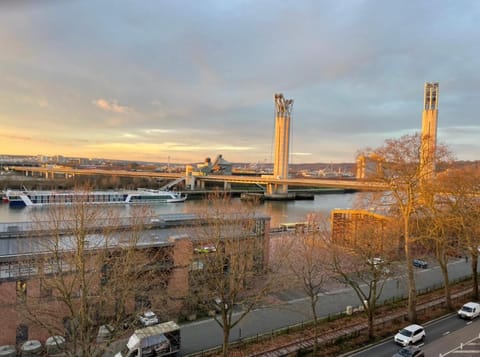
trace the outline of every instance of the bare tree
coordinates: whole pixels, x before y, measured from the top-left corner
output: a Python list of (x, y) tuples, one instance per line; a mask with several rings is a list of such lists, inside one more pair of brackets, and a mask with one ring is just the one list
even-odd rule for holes
[[(392, 207), (390, 214), (398, 216), (401, 224), (402, 240), (401, 245), (403, 249), (407, 268), (408, 288), (408, 319), (413, 322), (417, 320), (416, 307), (416, 284), (412, 262), (413, 256), (412, 247), (417, 238), (412, 235), (412, 224), (416, 224), (418, 217), (418, 208), (423, 205), (425, 200), (431, 197), (428, 191), (428, 187), (432, 179), (430, 171), (423, 168), (420, 164), (430, 166), (429, 157), (433, 157), (424, 154), (428, 151), (423, 149), (423, 141), (419, 134), (406, 135), (398, 139), (390, 139), (385, 141), (384, 145), (374, 150), (368, 149), (363, 152), (363, 156), (377, 158), (377, 165), (375, 171), (370, 173), (370, 178), (384, 184), (386, 189), (383, 200)], [(449, 150), (443, 145), (437, 145), (435, 158), (437, 167), (444, 161), (450, 159)]]
[(120, 217), (117, 211), (109, 209), (104, 206), (88, 204), (88, 190), (74, 202), (70, 202), (68, 206), (63, 205), (53, 206), (48, 212), (48, 219), (35, 222), (39, 231), (49, 232), (49, 236), (44, 236), (30, 239), (28, 249), (36, 255), (35, 261), (30, 263), (36, 271), (31, 283), (38, 286), (37, 293), (27, 295), (19, 307), (26, 319), (52, 335), (67, 335), (67, 354), (73, 356), (89, 356), (100, 355), (107, 346), (96, 342), (100, 325), (106, 326), (111, 339), (124, 334), (124, 329), (135, 323), (137, 315), (145, 306), (136, 304), (138, 292), (148, 290), (155, 286), (154, 282), (162, 272), (155, 269), (155, 261), (161, 258), (154, 252), (149, 252), (138, 245), (151, 213), (142, 209), (135, 213), (130, 218)]
[(190, 274), (190, 292), (189, 297), (193, 302), (187, 298), (185, 302), (189, 307), (203, 309), (214, 312), (213, 318), (222, 329), (223, 333), (223, 355), (228, 356), (230, 332), (266, 296), (270, 286), (267, 272), (268, 258), (268, 231), (269, 218), (257, 215), (253, 209), (245, 209), (245, 206), (236, 204), (227, 198), (217, 198), (206, 199), (205, 205), (199, 215), (203, 221), (202, 225), (186, 229), (187, 234), (193, 241), (193, 250)]
[(431, 199), (424, 200), (422, 207), (419, 208), (418, 226), (414, 228), (414, 233), (421, 241), (423, 246), (430, 251), (434, 252), (442, 274), (444, 287), (444, 293), (447, 309), (452, 310), (453, 308), (451, 297), (451, 291), (448, 268), (449, 257), (455, 252), (459, 250), (457, 234), (457, 220), (451, 206), (452, 198), (446, 195), (446, 187), (443, 180), (437, 178), (431, 185)]
[(480, 217), (480, 208), (478, 194), (480, 178), (480, 170), (473, 166), (445, 171), (438, 179), (437, 197), (441, 204), (441, 213), (437, 218), (438, 226), (442, 227), (447, 234), (448, 244), (457, 251), (466, 249), (465, 258), (471, 257), (472, 280), (473, 298), (479, 299), (478, 276), (477, 272), (480, 242), (480, 228), (478, 224)]
[(386, 280), (392, 276), (392, 270), (391, 263), (396, 254), (396, 248), (390, 244), (386, 243), (386, 238), (385, 224), (386, 218), (366, 212), (361, 215), (362, 220), (354, 223), (356, 230), (346, 237), (340, 237), (333, 232), (328, 241), (328, 252), (330, 256), (329, 262), (331, 271), (336, 274), (338, 280), (352, 288), (359, 299), (368, 320), (368, 335), (371, 340), (374, 336), (374, 318), (379, 298), (381, 297)]
[[(308, 297), (310, 304), (310, 308), (314, 323), (314, 338), (317, 342), (319, 317), (317, 311), (317, 307), (321, 294), (325, 289), (328, 282), (332, 280), (332, 275), (328, 269), (327, 261), (329, 256), (327, 251), (330, 232), (327, 226), (329, 222), (325, 217), (309, 214), (307, 218), (306, 224), (292, 234), (288, 232), (281, 238), (281, 242), (276, 249), (276, 260), (280, 266), (275, 270), (279, 275), (279, 281), (288, 281), (289, 287), (293, 287), (299, 289)], [(314, 347), (313, 354), (316, 355), (317, 347), (315, 342)]]

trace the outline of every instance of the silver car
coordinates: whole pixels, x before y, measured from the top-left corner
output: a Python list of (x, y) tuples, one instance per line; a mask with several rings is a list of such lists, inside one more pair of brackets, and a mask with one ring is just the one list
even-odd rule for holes
[(412, 324), (400, 330), (394, 337), (394, 341), (402, 346), (406, 346), (424, 340), (426, 335), (424, 328), (421, 326), (416, 324)]
[(158, 317), (156, 315), (153, 311), (149, 310), (147, 311), (145, 311), (140, 317), (140, 321), (143, 326), (149, 326), (154, 325), (159, 323)]

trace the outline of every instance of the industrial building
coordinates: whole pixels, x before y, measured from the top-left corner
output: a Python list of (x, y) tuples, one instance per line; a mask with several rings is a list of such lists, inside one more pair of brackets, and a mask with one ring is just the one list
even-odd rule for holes
[[(206, 231), (210, 225), (218, 228), (218, 223), (192, 214), (151, 217), (136, 236), (135, 252), (146, 257), (147, 264), (143, 264), (140, 273), (148, 277), (150, 286), (133, 294), (120, 308), (117, 301), (113, 301), (111, 309), (125, 309), (134, 314), (148, 307), (157, 311), (161, 309), (165, 319), (179, 319), (184, 299), (189, 293), (190, 285), (190, 276), (194, 270), (197, 275), (204, 254), (208, 254), (208, 248), (212, 249), (212, 241), (208, 241)], [(44, 310), (49, 309), (55, 317), (58, 330), (62, 329), (69, 314), (59, 295), (50, 288), (46, 289), (43, 285), (46, 276), (55, 276), (55, 260), (53, 256), (57, 251), (46, 249), (46, 230), (33, 231), (32, 224), (23, 226), (17, 225), (15, 231), (0, 227), (0, 232), (3, 236), (0, 242), (0, 321), (1, 328), (0, 345), (18, 345), (32, 339), (45, 341), (52, 333), (27, 317), (24, 310), (26, 301), (40, 301)], [(100, 269), (95, 268), (94, 258), (101, 249), (108, 250), (108, 257), (124, 259), (120, 252), (126, 243), (123, 229), (111, 232), (107, 245), (102, 231), (111, 230), (104, 227), (100, 229), (93, 229), (85, 235), (86, 252), (91, 256), (86, 261), (92, 264), (91, 271), (100, 270), (93, 279), (96, 283), (95, 291), (100, 290), (113, 275), (111, 271), (112, 267), (104, 263)], [(244, 218), (254, 222), (246, 232), (228, 230), (231, 236), (223, 234), (222, 238), (224, 242), (234, 238), (239, 233), (245, 241), (255, 241), (261, 249), (261, 253), (248, 258), (256, 268), (268, 266), (270, 217), (259, 215)], [(68, 248), (69, 235), (65, 232), (57, 232), (51, 231), (51, 235), (58, 235), (63, 254), (67, 255), (76, 249)], [(73, 275), (74, 267), (65, 259), (63, 275)], [(115, 313), (99, 303), (99, 313)], [(225, 251), (226, 256), (234, 259), (235, 251)], [(111, 299), (115, 300), (115, 293), (112, 289), (109, 294)], [(162, 301), (155, 297), (160, 293), (163, 297)], [(222, 249), (217, 242), (215, 249)], [(81, 294), (74, 297), (80, 301)], [(201, 229), (203, 233), (196, 235)], [(25, 233), (31, 229), (30, 235)]]

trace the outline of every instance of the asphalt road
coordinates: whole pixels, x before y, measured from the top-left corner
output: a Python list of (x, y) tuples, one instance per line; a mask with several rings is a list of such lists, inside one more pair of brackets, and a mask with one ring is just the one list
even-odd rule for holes
[[(278, 306), (261, 308), (253, 311), (248, 315), (244, 319), (231, 333), (231, 341), (246, 337), (270, 332), (270, 331), (305, 321), (311, 320), (311, 315), (307, 300), (303, 298), (298, 298), (299, 294), (292, 294), (293, 299)], [(182, 354), (186, 355), (191, 353), (198, 352), (220, 345), (222, 341), (222, 330), (213, 319), (207, 319), (181, 325)], [(347, 306), (358, 306), (360, 303), (357, 297), (350, 288), (339, 288), (323, 293), (317, 306), (318, 315), (325, 317), (329, 315), (345, 311)], [(417, 289), (421, 290), (442, 284), (442, 277), (438, 266), (427, 269), (416, 268), (416, 277)], [(381, 301), (400, 296), (406, 296), (406, 276), (400, 276), (386, 282)], [(449, 276), (452, 281), (470, 275), (470, 264), (461, 259), (449, 264)]]
[[(472, 322), (467, 322), (462, 320), (461, 329), (454, 329), (453, 324), (447, 324), (442, 332), (442, 336), (427, 344), (422, 348), (426, 356), (440, 356), (440, 353), (443, 357), (466, 356), (480, 356), (480, 337), (479, 333), (480, 329), (480, 319), (477, 319)], [(459, 322), (457, 316), (452, 318), (455, 319)], [(450, 318), (447, 322), (453, 322)]]
[[(473, 322), (460, 319), (455, 314), (451, 314), (443, 318), (436, 320), (424, 325), (426, 333), (426, 337), (424, 343), (417, 344), (424, 352), (426, 356), (439, 356), (441, 352), (443, 357), (449, 351), (453, 349), (463, 341), (467, 341), (471, 339), (470, 329), (475, 330), (477, 338), (480, 325), (480, 320)], [(348, 356), (355, 357), (369, 357), (373, 356), (377, 357), (391, 357), (402, 347), (393, 342), (393, 335), (382, 342), (365, 349), (357, 353), (348, 354)], [(480, 350), (480, 346), (476, 347)]]

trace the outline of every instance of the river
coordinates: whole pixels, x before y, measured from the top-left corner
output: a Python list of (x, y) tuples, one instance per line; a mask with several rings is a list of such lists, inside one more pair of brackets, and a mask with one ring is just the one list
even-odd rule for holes
[[(345, 209), (351, 208), (357, 195), (356, 193), (340, 193), (336, 194), (316, 194), (313, 200), (281, 201), (265, 201), (257, 206), (258, 210), (266, 214), (271, 217), (271, 227), (277, 227), (282, 223), (287, 223), (304, 221), (306, 216), (310, 213), (317, 213), (328, 214), (331, 210), (336, 208)], [(30, 207), (11, 209), (8, 204), (0, 204), (0, 223), (21, 222), (28, 222), (33, 221), (34, 216), (38, 217), (38, 215), (47, 217), (49, 207), (35, 208)], [(198, 200), (188, 200), (183, 203), (157, 204), (153, 206), (155, 213), (160, 214), (191, 213), (203, 202)], [(130, 206), (115, 206), (121, 210), (122, 215), (128, 216)], [(236, 198), (233, 200), (240, 200)]]

